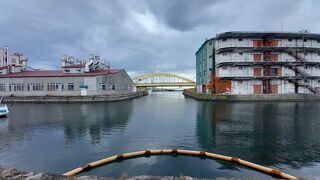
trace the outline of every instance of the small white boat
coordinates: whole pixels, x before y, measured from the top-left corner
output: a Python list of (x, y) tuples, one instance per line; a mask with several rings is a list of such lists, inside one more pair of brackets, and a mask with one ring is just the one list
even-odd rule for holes
[(8, 108), (6, 104), (2, 104), (3, 95), (2, 97), (1, 95), (0, 104), (0, 117), (6, 117), (9, 112)]

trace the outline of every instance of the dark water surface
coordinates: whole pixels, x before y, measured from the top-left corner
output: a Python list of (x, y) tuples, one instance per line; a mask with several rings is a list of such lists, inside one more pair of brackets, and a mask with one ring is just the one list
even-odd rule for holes
[[(303, 103), (286, 102), (276, 103), (219, 103), (199, 101), (187, 99), (180, 93), (169, 92), (152, 94), (146, 97), (126, 101), (107, 103), (36, 104), (30, 103), (24, 103), (8, 104), (11, 112), (8, 118), (0, 120), (0, 164), (25, 170), (40, 171), (47, 171), (62, 173), (87, 163), (112, 155), (139, 150), (173, 148), (208, 151), (237, 157), (270, 167), (275, 167), (293, 175), (314, 178), (320, 176), (320, 103), (315, 102)], [(243, 167), (226, 162), (182, 156), (175, 157), (169, 156), (153, 156), (148, 158), (143, 157), (110, 164), (84, 173), (113, 177), (141, 175), (171, 175), (176, 176), (185, 175), (210, 178), (219, 177), (229, 177), (270, 178), (265, 175)]]

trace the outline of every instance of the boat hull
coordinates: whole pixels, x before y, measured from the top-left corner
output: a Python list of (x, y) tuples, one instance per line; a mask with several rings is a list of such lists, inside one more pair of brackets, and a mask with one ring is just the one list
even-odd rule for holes
[(1, 104), (0, 107), (0, 119), (2, 117), (6, 117), (9, 112), (7, 105), (3, 104)]

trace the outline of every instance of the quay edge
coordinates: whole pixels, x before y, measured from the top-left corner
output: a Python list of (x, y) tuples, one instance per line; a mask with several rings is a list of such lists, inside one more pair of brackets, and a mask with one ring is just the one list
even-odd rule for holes
[(202, 100), (218, 102), (255, 102), (253, 101), (260, 102), (258, 101), (265, 102), (275, 101), (282, 102), (299, 102), (316, 101), (320, 101), (320, 94), (257, 94), (247, 95), (225, 94), (215, 94), (201, 93), (195, 92), (195, 89), (189, 89), (183, 91), (183, 95), (186, 97), (190, 97), (198, 100)]
[(117, 94), (104, 95), (84, 96), (4, 96), (3, 101), (4, 102), (55, 102), (105, 102), (118, 101), (131, 99), (140, 97), (148, 95), (148, 91), (140, 91), (138, 92), (127, 93)]
[[(72, 178), (64, 176), (59, 174), (47, 172), (32, 172), (24, 171), (0, 165), (0, 179), (23, 179), (44, 180), (49, 179), (68, 180), (72, 179), (77, 180), (116, 180), (115, 178), (105, 177), (100, 177), (92, 175), (76, 176)], [(183, 179), (188, 180), (202, 180), (202, 178), (195, 178), (187, 176), (174, 177), (172, 176), (150, 176), (145, 175), (141, 176), (136, 176), (130, 177), (122, 176), (118, 179), (133, 180), (179, 180)]]

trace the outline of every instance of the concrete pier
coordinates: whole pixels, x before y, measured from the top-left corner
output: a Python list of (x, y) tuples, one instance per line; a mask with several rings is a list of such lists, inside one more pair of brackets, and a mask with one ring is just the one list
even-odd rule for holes
[(241, 102), (262, 101), (285, 101), (283, 102), (292, 101), (320, 101), (320, 94), (263, 94), (245, 95), (225, 94), (215, 94), (199, 93), (195, 92), (195, 89), (187, 89), (189, 90), (184, 90), (183, 94), (187, 97), (189, 97), (200, 100), (214, 101), (221, 102)]
[(5, 102), (102, 102), (117, 101), (131, 99), (143, 96), (148, 95), (148, 92), (144, 91), (140, 91), (142, 92), (125, 93), (121, 94), (117, 94), (89, 96), (5, 96), (3, 100)]

